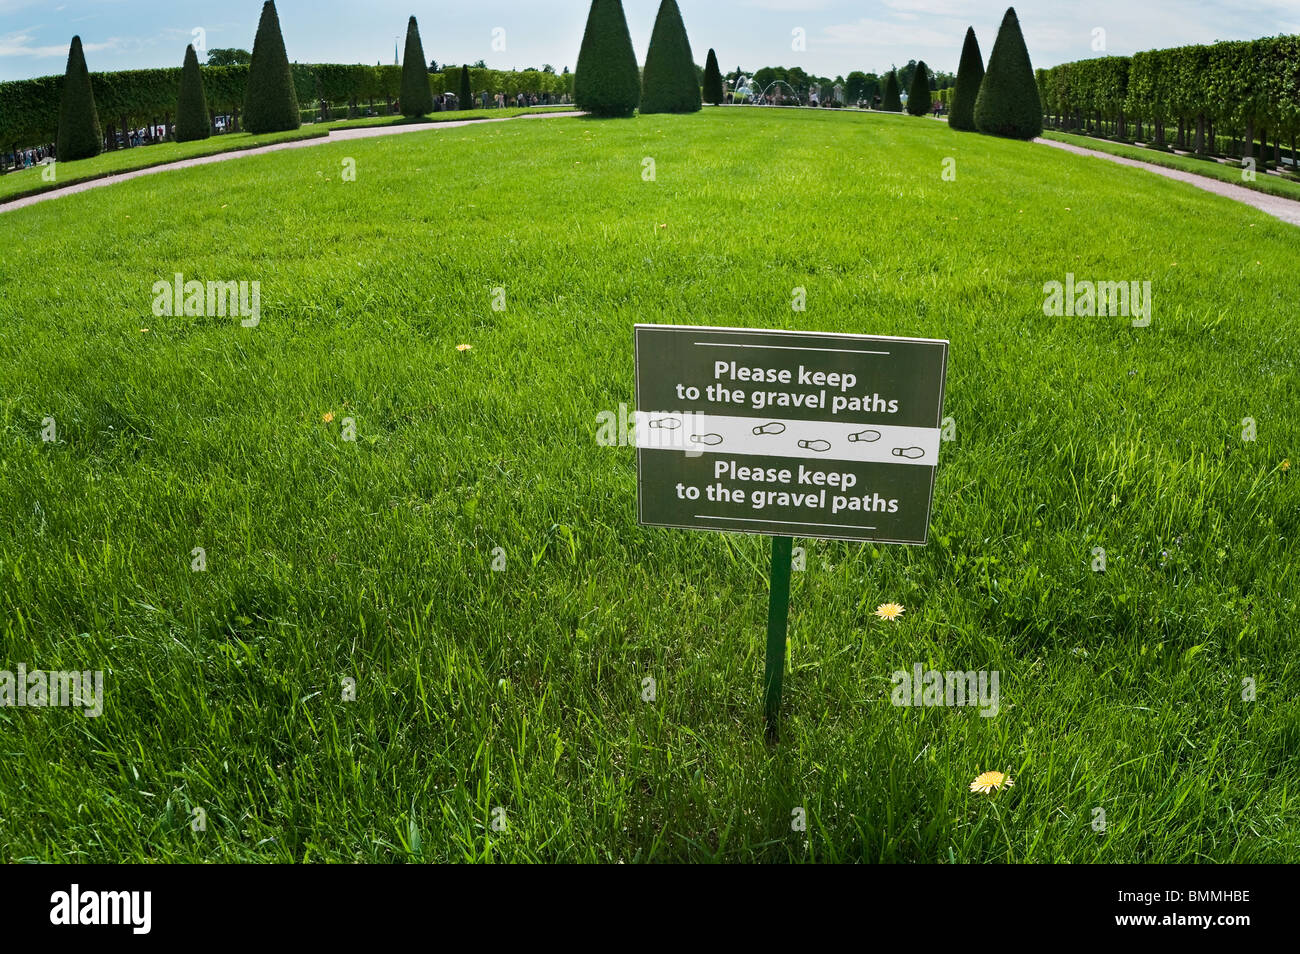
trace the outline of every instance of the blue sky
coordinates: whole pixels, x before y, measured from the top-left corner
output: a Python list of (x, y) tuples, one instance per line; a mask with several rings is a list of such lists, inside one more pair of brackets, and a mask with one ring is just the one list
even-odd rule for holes
[[(833, 76), (857, 69), (877, 72), (913, 58), (926, 60), (933, 68), (955, 71), (965, 27), (973, 24), (987, 58), (1006, 1), (899, 0), (678, 0), (698, 62), (714, 46), (725, 69), (771, 65), (800, 66), (811, 73)], [(289, 57), (301, 61), (392, 63), (395, 43), (411, 13), (418, 17), (426, 55), (441, 62), (484, 61), (496, 68), (574, 66), (589, 0), (362, 0), (277, 0)], [(81, 34), (92, 71), (178, 65), (195, 29), (202, 29), (208, 47), (251, 47), (262, 2), (253, 0), (0, 0), (0, 80), (63, 72), (70, 36)], [(1104, 30), (1105, 51), (1118, 54), (1180, 44), (1300, 32), (1300, 0), (1022, 0), (1016, 5), (1035, 67), (1094, 56), (1094, 30)], [(643, 59), (659, 0), (623, 0), (638, 57)], [(806, 50), (793, 51), (794, 30), (803, 30)], [(503, 30), (504, 50), (493, 50), (493, 30)]]

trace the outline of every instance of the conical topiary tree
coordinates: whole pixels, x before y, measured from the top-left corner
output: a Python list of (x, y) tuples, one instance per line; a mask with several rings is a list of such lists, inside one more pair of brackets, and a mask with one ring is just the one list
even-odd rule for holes
[(402, 67), (400, 95), (400, 104), (404, 116), (411, 118), (425, 116), (433, 111), (433, 98), (416, 18), (411, 16), (408, 23)]
[(703, 81), (703, 101), (716, 105), (721, 104), (725, 97), (723, 81), (714, 49), (710, 49), (707, 55)]
[(273, 0), (265, 0), (254, 43), (246, 84), (243, 126), (247, 132), (258, 134), (299, 128), (301, 120), (296, 92), (275, 6)]
[(643, 72), (640, 110), (642, 114), (661, 113), (681, 113), (699, 111), (702, 106), (701, 92), (694, 62), (686, 32), (676, 0), (662, 0), (653, 30)]
[(641, 78), (622, 6), (621, 0), (593, 0), (575, 70), (574, 83), (574, 101), (578, 108), (598, 116), (631, 116), (637, 107), (641, 96)]
[(929, 112), (932, 104), (930, 85), (930, 76), (928, 68), (924, 61), (919, 61), (913, 75), (907, 106), (907, 112), (914, 116), (922, 116)]
[(981, 133), (1027, 140), (1042, 134), (1042, 115), (1040, 94), (1014, 8), (1008, 8), (1001, 25), (975, 105), (975, 123)]
[(900, 89), (896, 70), (892, 70), (886, 75), (885, 88), (881, 107), (882, 111), (901, 112), (902, 108)]
[(211, 125), (201, 73), (196, 53), (192, 45), (187, 45), (181, 77), (175, 132), (177, 142), (186, 142), (207, 139), (211, 134)]
[(949, 112), (949, 128), (972, 132), (977, 129), (974, 116), (975, 107), (984, 75), (984, 69), (981, 52), (973, 28), (968, 27), (963, 48)]
[(459, 81), (458, 101), (457, 106), (459, 110), (472, 109), (472, 94), (470, 72), (469, 64), (465, 64), (462, 69)]
[(80, 37), (74, 36), (71, 42), (62, 91), (56, 144), (58, 161), (68, 161), (92, 157), (102, 152), (103, 141), (92, 89)]

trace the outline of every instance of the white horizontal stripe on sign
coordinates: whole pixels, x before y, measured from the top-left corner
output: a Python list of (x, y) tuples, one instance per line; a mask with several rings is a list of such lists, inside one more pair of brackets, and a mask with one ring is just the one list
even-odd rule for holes
[(936, 466), (941, 437), (941, 429), (822, 421), (800, 421), (778, 418), (722, 416), (689, 412), (638, 411), (634, 412), (637, 448), (677, 450), (692, 454), (740, 455)]

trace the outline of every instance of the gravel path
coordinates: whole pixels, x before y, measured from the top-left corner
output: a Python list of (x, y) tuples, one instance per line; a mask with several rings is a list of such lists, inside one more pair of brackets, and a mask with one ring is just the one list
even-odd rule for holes
[(77, 183), (0, 204), (0, 212), (27, 206), (149, 175), (284, 150), (302, 148), (345, 141), (493, 123), (509, 122), (515, 119), (539, 119), (583, 116), (581, 111), (526, 114), (503, 118), (352, 128), (331, 131), (328, 136), (278, 143), (247, 149), (201, 156), (146, 168), (128, 171)]
[(1165, 167), (1053, 140), (1038, 138), (1033, 141), (1079, 155), (1090, 156), (1133, 167), (1189, 184), (1206, 191), (1249, 205), (1292, 225), (1300, 226), (1300, 201), (1260, 192), (1219, 180), (1180, 170)]

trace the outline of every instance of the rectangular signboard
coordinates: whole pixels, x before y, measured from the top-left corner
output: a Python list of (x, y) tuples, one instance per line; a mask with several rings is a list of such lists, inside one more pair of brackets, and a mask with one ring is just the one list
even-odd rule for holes
[(666, 325), (635, 326), (638, 521), (641, 525), (923, 545), (926, 541), (940, 439), (948, 344), (945, 340)]

